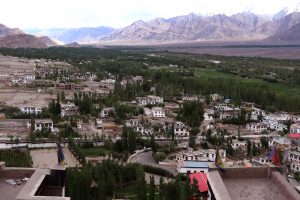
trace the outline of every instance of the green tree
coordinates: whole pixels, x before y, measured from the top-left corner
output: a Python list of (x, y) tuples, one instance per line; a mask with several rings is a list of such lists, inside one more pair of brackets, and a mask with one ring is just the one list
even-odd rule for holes
[(263, 136), (263, 137), (260, 138), (260, 143), (261, 141), (262, 148), (267, 149), (269, 148), (269, 142), (267, 138)]
[(159, 200), (164, 200), (165, 198), (165, 186), (164, 179), (161, 175), (159, 182)]
[(252, 144), (250, 140), (248, 138), (247, 143), (247, 156), (252, 156)]
[(151, 136), (151, 142), (150, 140), (151, 144), (151, 148), (154, 155), (157, 151), (155, 139), (155, 137), (154, 132)]
[(138, 199), (141, 199), (146, 200), (147, 198), (147, 185), (145, 179), (145, 177), (140, 177), (138, 182), (137, 189), (137, 195)]
[(193, 128), (195, 127), (199, 127), (201, 122), (204, 120), (204, 111), (203, 104), (197, 101), (189, 101), (184, 103), (182, 109), (180, 109), (177, 119), (183, 122), (189, 126)]
[(131, 129), (129, 129), (128, 140), (128, 149), (131, 154), (136, 150), (136, 133)]
[(189, 137), (189, 147), (194, 148), (196, 144), (195, 137), (194, 135), (190, 134)]
[(150, 178), (149, 193), (149, 200), (154, 200), (155, 198), (155, 187), (154, 178), (151, 174)]

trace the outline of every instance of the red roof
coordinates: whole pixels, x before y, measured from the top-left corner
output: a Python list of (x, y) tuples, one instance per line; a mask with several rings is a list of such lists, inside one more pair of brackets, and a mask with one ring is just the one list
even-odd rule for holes
[(291, 138), (295, 139), (300, 138), (300, 134), (288, 134), (288, 137)]
[(200, 192), (207, 192), (208, 190), (207, 177), (205, 173), (199, 172), (198, 173), (194, 173), (189, 175), (191, 185), (192, 184), (194, 183), (194, 179), (196, 179), (198, 183), (198, 187)]

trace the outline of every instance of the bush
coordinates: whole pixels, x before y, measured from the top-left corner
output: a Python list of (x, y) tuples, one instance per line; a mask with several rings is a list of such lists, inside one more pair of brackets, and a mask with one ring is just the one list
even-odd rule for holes
[(172, 178), (174, 178), (174, 175), (170, 172), (164, 169), (152, 166), (146, 165), (142, 165), (143, 168), (145, 172), (158, 175), (161, 176)]
[(6, 166), (9, 167), (30, 167), (32, 166), (32, 162), (30, 154), (28, 149), (23, 150), (19, 149), (9, 149), (7, 150), (0, 150), (0, 161), (4, 161)]
[(166, 154), (163, 152), (157, 152), (156, 154), (155, 152), (154, 158), (157, 163), (160, 161), (164, 160), (166, 158)]

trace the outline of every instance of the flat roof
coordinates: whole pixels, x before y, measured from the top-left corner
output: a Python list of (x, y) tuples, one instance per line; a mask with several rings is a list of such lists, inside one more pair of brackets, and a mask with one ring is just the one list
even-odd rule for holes
[(26, 183), (23, 183), (20, 185), (13, 186), (7, 183), (6, 180), (9, 180), (9, 178), (0, 178), (0, 200), (11, 200), (15, 199), (18, 194), (23, 188), (25, 184)]
[(296, 200), (300, 199), (300, 196), (292, 187), (286, 180), (285, 177), (273, 168), (265, 167), (254, 167), (246, 168), (240, 167), (228, 168), (224, 168), (222, 172), (215, 170), (208, 172), (208, 179), (209, 185), (215, 196), (217, 200), (259, 200)]
[(243, 199), (244, 200), (251, 200), (255, 199), (256, 200), (289, 200), (289, 198), (282, 193), (282, 192), (275, 184), (272, 180), (266, 177), (262, 178), (224, 178), (223, 180), (226, 187), (229, 193), (229, 194), (233, 200)]
[(184, 161), (183, 166), (181, 167), (194, 168), (208, 168), (208, 163), (206, 162), (188, 161)]
[(288, 137), (291, 138), (295, 139), (298, 138), (296, 139), (300, 138), (300, 134), (288, 134)]

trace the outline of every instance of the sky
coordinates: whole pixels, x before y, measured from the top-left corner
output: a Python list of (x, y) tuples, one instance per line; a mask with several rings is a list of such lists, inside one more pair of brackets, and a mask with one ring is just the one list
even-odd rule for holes
[(251, 11), (257, 14), (271, 15), (278, 12), (285, 7), (289, 7), (293, 8), (300, 3), (300, 0), (2, 0), (0, 10), (0, 23), (4, 24), (10, 27), (17, 27), (23, 29), (67, 28), (109, 26), (115, 28), (120, 28), (129, 25), (133, 22), (139, 20), (149, 21), (154, 18), (159, 17), (168, 18), (192, 13), (199, 14), (225, 14), (229, 15), (245, 11)]

